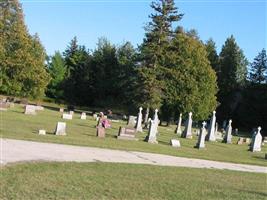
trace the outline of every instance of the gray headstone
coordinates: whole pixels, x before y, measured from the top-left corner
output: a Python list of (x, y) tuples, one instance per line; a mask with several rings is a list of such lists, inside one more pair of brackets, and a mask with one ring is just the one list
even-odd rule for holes
[(262, 137), (260, 131), (261, 131), (261, 127), (258, 127), (258, 129), (257, 133), (253, 135), (252, 141), (250, 149), (252, 152), (257, 152), (261, 151)]
[(182, 113), (180, 113), (179, 118), (176, 129), (176, 134), (181, 135), (182, 131), (181, 130), (182, 116)]
[(58, 122), (56, 127), (55, 134), (56, 135), (66, 135), (66, 123), (64, 122)]
[(147, 107), (145, 116), (144, 123), (147, 124), (148, 123), (149, 113), (149, 108)]
[(143, 132), (142, 125), (142, 112), (143, 108), (141, 107), (140, 106), (138, 115), (136, 124), (135, 128), (136, 126), (136, 131), (139, 132)]
[(197, 144), (196, 143), (196, 148), (205, 148), (205, 144), (206, 130), (205, 125), (206, 127), (206, 123), (205, 120), (202, 124), (202, 129), (201, 127), (200, 131)]
[(158, 110), (157, 109), (155, 110), (154, 119), (150, 121), (150, 125), (148, 133), (148, 136), (146, 137), (146, 141), (150, 143), (158, 143), (157, 138), (158, 127), (159, 121), (157, 113), (158, 113)]
[(229, 123), (226, 129), (226, 131), (223, 142), (230, 144), (231, 143), (232, 135), (232, 128), (231, 123), (232, 125), (232, 120), (229, 120)]
[(62, 118), (65, 119), (71, 120), (72, 119), (72, 115), (71, 114), (63, 113)]
[(213, 111), (213, 115), (210, 122), (210, 125), (208, 131), (208, 135), (207, 133), (206, 140), (209, 141), (216, 141), (215, 132), (216, 115), (216, 111)]
[(30, 115), (36, 115), (36, 106), (32, 105), (26, 105), (25, 108), (25, 112), (23, 113)]
[(83, 111), (80, 118), (83, 120), (86, 120), (86, 113), (84, 112)]
[(188, 120), (187, 118), (185, 129), (182, 135), (182, 137), (187, 138), (192, 138), (192, 113), (191, 111), (188, 115)]

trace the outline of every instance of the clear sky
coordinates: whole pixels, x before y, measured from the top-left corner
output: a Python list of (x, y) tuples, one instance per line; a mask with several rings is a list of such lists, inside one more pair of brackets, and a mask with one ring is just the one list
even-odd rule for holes
[[(85, 45), (88, 49), (94, 49), (99, 37), (103, 36), (107, 38), (114, 44), (120, 44), (124, 41), (130, 41), (135, 47), (142, 42), (144, 35), (144, 26), (149, 20), (148, 16), (152, 11), (150, 7), (151, 0), (66, 0), (20, 0), (23, 7), (26, 23), (31, 34), (38, 33), (42, 42), (49, 56), (57, 50), (64, 51), (72, 38), (77, 35), (79, 44)], [(178, 24), (187, 29), (193, 28), (197, 30), (201, 39), (205, 41), (212, 37), (216, 43), (218, 52), (220, 52), (222, 46), (227, 37), (233, 34), (239, 45), (243, 50), (250, 62), (262, 49), (267, 47), (267, 0), (184, 0), (182, 1), (175, 1), (180, 12), (184, 13), (184, 17)]]

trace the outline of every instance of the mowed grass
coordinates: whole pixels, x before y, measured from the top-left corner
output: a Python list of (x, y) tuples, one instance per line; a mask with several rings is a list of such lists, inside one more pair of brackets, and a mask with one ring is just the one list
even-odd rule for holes
[[(174, 132), (175, 126), (165, 127), (159, 127), (159, 131), (160, 135), (158, 137), (159, 144), (150, 144), (143, 141), (148, 131), (136, 134), (140, 141), (126, 141), (116, 139), (118, 132), (120, 126), (125, 126), (126, 122), (122, 121), (118, 123), (116, 122), (112, 122), (112, 128), (106, 130), (106, 138), (96, 138), (96, 121), (91, 116), (87, 116), (87, 120), (80, 120), (80, 113), (74, 113), (74, 120), (64, 120), (61, 118), (61, 114), (58, 110), (46, 109), (43, 111), (39, 111), (36, 116), (23, 114), (24, 110), (21, 105), (16, 104), (14, 108), (11, 108), (7, 111), (0, 113), (1, 127), (0, 125), (1, 137), (6, 138), (19, 139), (37, 141), (58, 143), (105, 148), (127, 150), (149, 152), (178, 156), (211, 160), (222, 161), (237, 163), (252, 164), (256, 165), (267, 166), (267, 162), (264, 158), (267, 146), (262, 146), (262, 152), (254, 153), (248, 151), (248, 144), (236, 145), (237, 137), (233, 137), (233, 144), (226, 144), (219, 142), (206, 142), (206, 149), (201, 150), (194, 148), (197, 141), (196, 135), (193, 139), (186, 139), (178, 137)], [(64, 121), (67, 123), (67, 136), (57, 136), (53, 135), (57, 122)], [(170, 139), (175, 139), (175, 138), (180, 140), (182, 147), (178, 149), (171, 147), (169, 144)], [(48, 134), (46, 135), (38, 135), (38, 129), (45, 129)]]
[(0, 189), (1, 187), (0, 199), (46, 199), (109, 199), (136, 199), (140, 200), (159, 199), (168, 199), (205, 200), (214, 199), (231, 200), (235, 199), (246, 200), (263, 200), (267, 198), (266, 183), (266, 174), (261, 174), (240, 172), (224, 170), (182, 168), (127, 164), (95, 163), (33, 163), (29, 164), (20, 164), (6, 167), (1, 170)]

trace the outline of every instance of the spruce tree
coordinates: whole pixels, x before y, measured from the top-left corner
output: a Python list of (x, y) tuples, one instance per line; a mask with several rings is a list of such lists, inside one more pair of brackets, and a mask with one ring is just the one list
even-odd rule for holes
[(264, 49), (253, 59), (255, 60), (251, 63), (250, 68), (249, 78), (252, 83), (256, 84), (267, 83), (267, 59), (266, 50)]
[(49, 81), (49, 76), (45, 69), (45, 51), (37, 35), (31, 36), (28, 32), (24, 20), (21, 6), (17, 0), (10, 1), (5, 1), (0, 3), (0, 52), (1, 80), (0, 91), (5, 94), (26, 97), (37, 98), (42, 96)]
[(244, 55), (242, 50), (237, 44), (232, 34), (225, 42), (223, 46), (221, 51), (219, 60), (220, 64), (220, 73), (218, 79), (220, 93), (222, 96), (228, 94), (228, 93), (234, 91), (232, 90), (240, 89), (245, 86), (247, 73), (247, 68), (248, 62)]
[(139, 91), (139, 97), (136, 98), (143, 101), (138, 103), (146, 107), (159, 108), (161, 104), (162, 91), (163, 87), (162, 76), (162, 66), (164, 66), (165, 59), (166, 55), (166, 49), (169, 45), (170, 41), (174, 34), (172, 27), (173, 23), (179, 21), (183, 15), (178, 13), (177, 9), (174, 4), (174, 0), (159, 0), (161, 1), (152, 2), (151, 7), (154, 11), (154, 13), (150, 15), (151, 21), (145, 28), (146, 31), (145, 38), (142, 45), (140, 47), (140, 67), (138, 73), (138, 77), (139, 83), (136, 87)]
[(210, 62), (210, 64), (217, 74), (217, 77), (220, 71), (219, 66), (219, 57), (216, 50), (216, 46), (214, 41), (211, 38), (206, 42), (205, 47), (206, 45), (207, 56)]
[(51, 60), (52, 61), (48, 63), (48, 70), (51, 77), (51, 80), (47, 88), (47, 93), (46, 91), (47, 96), (57, 99), (57, 100), (62, 99), (63, 99), (63, 84), (66, 74), (66, 68), (64, 59), (59, 51), (56, 51), (54, 55), (52, 56)]

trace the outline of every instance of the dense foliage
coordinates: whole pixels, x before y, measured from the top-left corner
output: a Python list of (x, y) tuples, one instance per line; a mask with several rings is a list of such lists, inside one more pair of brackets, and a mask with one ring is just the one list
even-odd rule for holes
[(5, 1), (0, 3), (0, 64), (1, 68), (0, 79), (1, 79), (0, 88), (1, 93), (25, 97), (37, 98), (42, 96), (49, 81), (49, 75), (45, 69), (45, 58), (46, 56), (45, 51), (39, 40), (38, 35), (31, 36), (28, 32), (24, 22), (22, 10), (21, 6), (17, 0), (10, 1)]

